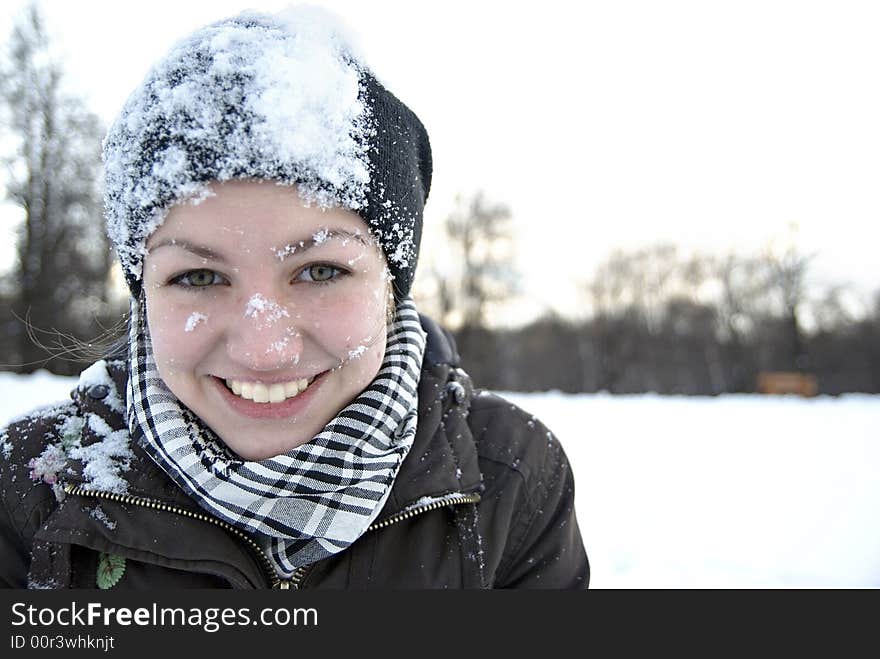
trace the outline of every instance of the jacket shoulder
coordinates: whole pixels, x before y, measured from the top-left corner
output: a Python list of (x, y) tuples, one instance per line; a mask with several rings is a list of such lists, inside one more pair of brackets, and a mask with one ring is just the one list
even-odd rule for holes
[(58, 483), (67, 465), (67, 452), (81, 441), (88, 408), (100, 406), (106, 414), (118, 414), (122, 408), (114, 371), (116, 364), (101, 361), (94, 364), (83, 372), (69, 400), (46, 405), (14, 419), (0, 432), (0, 514), (5, 533), (13, 532), (26, 537), (32, 536), (56, 502), (62, 498)]
[(90, 411), (104, 417), (124, 416), (124, 385), (125, 371), (123, 362), (117, 361), (99, 360), (83, 371), (70, 394), (70, 399), (42, 406), (12, 420), (0, 432), (0, 455), (7, 466), (26, 465), (32, 459), (41, 455), (48, 446), (78, 439), (81, 433), (83, 418)]
[(568, 458), (555, 434), (536, 417), (503, 397), (487, 392), (476, 392), (471, 402), (470, 423), (476, 445), (485, 487), (483, 498), (493, 502), (495, 520), (503, 519), (508, 531), (497, 573), (497, 587), (542, 588), (585, 588), (589, 581), (589, 566), (574, 511), (574, 479)]
[(537, 478), (549, 466), (557, 465), (567, 459), (555, 434), (538, 418), (502, 396), (486, 391), (476, 391), (471, 401), (470, 416), (470, 425), (477, 445), (479, 457), (505, 466), (511, 470), (521, 472), (528, 481)]
[(469, 424), (474, 438), (487, 492), (493, 487), (500, 489), (521, 488), (527, 508), (536, 510), (558, 485), (561, 478), (571, 478), (568, 459), (557, 437), (541, 420), (512, 402), (494, 393), (476, 390), (471, 402)]
[(66, 433), (70, 432), (70, 424), (76, 425), (77, 411), (73, 400), (39, 408), (14, 420), (0, 432), (0, 587), (24, 588), (26, 584), (34, 535), (55, 508), (60, 493), (56, 493), (54, 475), (63, 463), (60, 451), (54, 447), (60, 446)]
[[(73, 400), (54, 403), (37, 408), (24, 415), (13, 419), (0, 433), (0, 470), (2, 470), (4, 490), (12, 483), (18, 483), (17, 490), (21, 488), (21, 483), (31, 483), (30, 472), (38, 474), (43, 467), (49, 468), (50, 464), (41, 465), (37, 464), (39, 456), (45, 454), (47, 448), (62, 441), (64, 437), (80, 430), (78, 426), (79, 408)], [(41, 480), (39, 476), (34, 476), (33, 481)]]

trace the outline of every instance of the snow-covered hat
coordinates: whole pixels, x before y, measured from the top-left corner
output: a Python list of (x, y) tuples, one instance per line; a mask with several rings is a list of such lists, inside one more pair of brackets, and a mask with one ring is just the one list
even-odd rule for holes
[(204, 27), (174, 46), (168, 55), (157, 63), (127, 101), (104, 140), (105, 210), (109, 236), (115, 247), (132, 295), (139, 295), (146, 240), (164, 220), (170, 206), (185, 199), (197, 200), (207, 195), (209, 182), (237, 179), (265, 179), (296, 186), (308, 202), (351, 209), (363, 218), (385, 253), (398, 299), (409, 293), (418, 256), (424, 206), (431, 185), (432, 161), (428, 135), (416, 115), (380, 84), (355, 51), (341, 26), (326, 12), (299, 6), (273, 16), (250, 12)]

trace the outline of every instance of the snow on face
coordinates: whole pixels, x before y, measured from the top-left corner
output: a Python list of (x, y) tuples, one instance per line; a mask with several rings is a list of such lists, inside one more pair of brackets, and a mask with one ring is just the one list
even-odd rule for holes
[(192, 332), (200, 322), (208, 322), (208, 316), (199, 312), (193, 312), (187, 319), (184, 329), (185, 332)]
[(329, 13), (312, 8), (293, 8), (276, 17), (247, 13), (202, 29), (176, 45), (165, 59), (156, 64), (140, 87), (132, 94), (104, 141), (105, 204), (109, 233), (125, 269), (140, 278), (145, 239), (164, 221), (169, 205), (187, 199), (201, 201), (209, 195), (208, 182), (245, 178), (270, 179), (289, 185), (296, 183), (303, 198), (322, 207), (362, 208), (370, 178), (366, 148), (372, 128), (368, 109), (361, 98), (361, 68), (350, 40)]
[(277, 248), (273, 246), (271, 249), (272, 252), (279, 261), (283, 261), (287, 257), (294, 254), (297, 248), (301, 248), (304, 246), (304, 242), (300, 242), (298, 245), (294, 245), (288, 244), (281, 248)]
[[(343, 209), (320, 209), (301, 200), (295, 187), (278, 186), (268, 182), (232, 181), (214, 186), (214, 195), (199, 206), (176, 205), (151, 240), (143, 281), (148, 328), (159, 374), (171, 393), (197, 415), (238, 455), (247, 459), (261, 459), (281, 454), (314, 437), (340, 410), (364, 390), (378, 373), (385, 350), (388, 285), (385, 258), (357, 214)], [(267, 418), (244, 417), (218, 390), (218, 381), (232, 380), (268, 384), (313, 378), (322, 378), (304, 405)], [(204, 286), (183, 286), (173, 283), (177, 273), (206, 268), (220, 276)], [(211, 318), (190, 334), (180, 330), (195, 312)], [(285, 254), (279, 259), (279, 245), (299, 246)], [(250, 229), (242, 235), (237, 229), (246, 223)]]
[(282, 318), (289, 318), (290, 314), (287, 310), (275, 301), (265, 298), (262, 294), (256, 293), (248, 301), (245, 308), (244, 316), (250, 318), (254, 318), (257, 325), (260, 328), (270, 325), (278, 321)]
[[(290, 344), (291, 336), (286, 336), (281, 339), (273, 342), (268, 345), (266, 349), (267, 354), (277, 353), (278, 354), (284, 354)], [(299, 364), (300, 355), (296, 353), (291, 360), (293, 365)], [(292, 329), (287, 333), (295, 337), (297, 335)]]

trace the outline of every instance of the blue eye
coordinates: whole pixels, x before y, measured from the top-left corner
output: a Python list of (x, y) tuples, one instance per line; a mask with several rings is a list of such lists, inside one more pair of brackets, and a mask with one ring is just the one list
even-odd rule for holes
[(324, 283), (329, 282), (347, 273), (340, 268), (327, 264), (315, 264), (306, 268), (298, 275), (296, 279), (304, 281), (319, 283)]
[(214, 285), (225, 284), (223, 277), (213, 270), (205, 269), (197, 269), (188, 271), (174, 277), (170, 283), (188, 288), (202, 288)]

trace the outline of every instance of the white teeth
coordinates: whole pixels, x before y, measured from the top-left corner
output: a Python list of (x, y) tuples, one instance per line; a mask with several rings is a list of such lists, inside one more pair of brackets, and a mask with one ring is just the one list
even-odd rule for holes
[(279, 403), (296, 396), (307, 388), (311, 382), (307, 379), (303, 378), (298, 380), (268, 385), (261, 383), (247, 382), (229, 379), (225, 380), (227, 387), (235, 394), (245, 399), (258, 403)]
[(269, 391), (267, 386), (260, 383), (254, 383), (253, 386), (253, 401), (257, 403), (265, 403), (269, 402)]
[(277, 403), (282, 402), (285, 398), (285, 384), (272, 384), (268, 389), (268, 398), (269, 402), (273, 403)]
[(288, 382), (284, 384), (284, 395), (287, 397), (292, 397), (305, 390), (309, 383), (307, 379), (299, 379), (299, 380)]
[(253, 400), (254, 396), (253, 395), (253, 385), (250, 383), (241, 383), (241, 391), (240, 396), (246, 399)]

